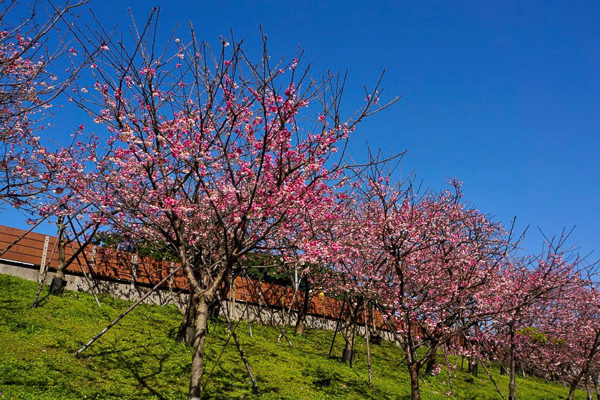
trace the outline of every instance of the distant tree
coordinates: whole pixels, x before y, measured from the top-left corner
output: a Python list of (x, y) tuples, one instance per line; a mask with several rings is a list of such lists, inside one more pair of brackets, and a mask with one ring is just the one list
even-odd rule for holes
[(526, 365), (532, 353), (537, 355), (540, 348), (548, 345), (547, 325), (557, 321), (551, 316), (556, 306), (565, 296), (569, 298), (575, 289), (583, 285), (577, 270), (578, 260), (567, 262), (560, 246), (556, 246), (544, 257), (527, 257), (507, 263), (502, 272), (501, 279), (494, 283), (493, 288), (496, 297), (489, 306), (495, 322), (490, 328), (494, 335), (504, 365), (509, 378), (509, 399), (516, 399), (516, 386), (517, 364)]
[(488, 289), (498, 278), (510, 243), (503, 228), (478, 211), (463, 204), (459, 183), (454, 182), (454, 190), (417, 197), (410, 186), (396, 185), (382, 169), (375, 168), (358, 187), (358, 198), (351, 203), (355, 209), (356, 223), (350, 225), (345, 235), (352, 243), (339, 262), (341, 269), (352, 278), (345, 281), (353, 290), (378, 302), (390, 329), (397, 333), (398, 342), (404, 351), (411, 381), (411, 399), (420, 400), (419, 375), (422, 367), (435, 357), (438, 348), (490, 316), (481, 305), (490, 299), (491, 293)]
[(578, 385), (583, 381), (587, 385), (588, 378), (592, 376), (597, 379), (600, 362), (600, 291), (594, 283), (587, 281), (585, 286), (576, 286), (563, 291), (560, 296), (547, 311), (549, 315), (548, 322), (544, 328), (544, 333), (547, 338), (544, 348), (546, 365), (553, 374), (566, 380), (570, 384), (568, 398), (569, 400), (573, 399)]

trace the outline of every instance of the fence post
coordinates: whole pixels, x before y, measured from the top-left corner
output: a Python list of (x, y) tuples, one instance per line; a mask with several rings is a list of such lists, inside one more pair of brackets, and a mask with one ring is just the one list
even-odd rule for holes
[(38, 282), (42, 282), (43, 280), (46, 267), (46, 261), (47, 253), (49, 242), (49, 236), (45, 236), (45, 238), (42, 256), (40, 266), (40, 270), (38, 278)]
[(91, 256), (90, 268), (92, 273), (94, 273), (96, 268), (96, 258), (97, 246), (93, 246)]
[(230, 287), (230, 313), (231, 317), (235, 320), (237, 320), (236, 303), (236, 286), (235, 277), (232, 277)]
[(132, 269), (131, 288), (134, 289), (135, 287), (137, 277), (138, 257), (137, 255), (133, 255), (132, 258)]
[(171, 262), (169, 272), (170, 272), (169, 285), (169, 291), (171, 295), (173, 290), (174, 277), (173, 279), (174, 262)]

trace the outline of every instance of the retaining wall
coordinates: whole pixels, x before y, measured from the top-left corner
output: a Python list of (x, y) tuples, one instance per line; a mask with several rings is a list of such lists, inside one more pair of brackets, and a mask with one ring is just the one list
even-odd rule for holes
[[(66, 269), (67, 290), (90, 292), (88, 279), (99, 293), (104, 293), (116, 298), (133, 301), (138, 299), (169, 274), (177, 265), (173, 263), (144, 257), (95, 246), (88, 246)], [(237, 276), (232, 290), (227, 290), (225, 306), (228, 307), (231, 317), (236, 320), (240, 318), (268, 325), (280, 325), (288, 319), (286, 312), (291, 309), (290, 322), (295, 325), (298, 307), (303, 303), (303, 293), (299, 291), (294, 299), (293, 288), (262, 282)], [(13, 246), (0, 257), (0, 273), (7, 274), (35, 281), (40, 278), (40, 266), (43, 261), (44, 249), (46, 254), (45, 263), (48, 268), (45, 284), (49, 284), (53, 278), (58, 260), (58, 252), (55, 248), (56, 237), (21, 230), (0, 225), (0, 255), (7, 247)], [(318, 293), (310, 298), (306, 325), (315, 328), (331, 330), (335, 329), (343, 303)], [(183, 310), (187, 304), (188, 284), (183, 272), (179, 271), (145, 300), (146, 303), (162, 305), (170, 302)], [(79, 248), (73, 243), (67, 245), (66, 254), (67, 260)], [(377, 313), (374, 320), (379, 327), (382, 323), (382, 317)], [(391, 332), (382, 332), (388, 340), (393, 338)], [(364, 327), (359, 327), (360, 332), (364, 335)]]

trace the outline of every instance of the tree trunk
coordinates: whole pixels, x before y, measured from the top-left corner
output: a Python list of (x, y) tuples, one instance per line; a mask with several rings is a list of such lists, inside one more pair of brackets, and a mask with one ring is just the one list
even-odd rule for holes
[(215, 300), (209, 305), (208, 312), (208, 319), (212, 321), (218, 319), (221, 311), (221, 302), (217, 300)]
[(305, 287), (304, 288), (304, 295), (303, 304), (301, 308), (298, 313), (298, 316), (295, 328), (295, 333), (298, 335), (302, 335), (304, 331), (305, 326), (306, 316), (308, 312), (310, 296), (310, 290), (307, 278), (304, 278)]
[(585, 383), (585, 387), (587, 395), (587, 400), (592, 400), (591, 392), (589, 382), (589, 378), (590, 378), (587, 374), (586, 376)]
[(176, 341), (192, 346), (193, 344), (196, 331), (196, 321), (198, 317), (198, 311), (199, 301), (197, 297), (195, 296), (193, 291), (190, 291), (188, 301), (188, 305), (185, 312), (184, 318), (179, 327), (178, 333), (176, 339)]
[(305, 327), (305, 322), (301, 315), (299, 315), (295, 327), (295, 331), (296, 335), (303, 335)]
[(355, 307), (353, 308), (349, 308), (350, 312), (347, 321), (347, 325), (344, 336), (345, 340), (345, 347), (343, 351), (342, 357), (342, 361), (348, 363), (352, 365), (354, 361), (355, 353), (354, 347), (355, 343), (355, 337), (358, 318), (359, 311), (362, 305), (363, 299), (359, 298)]
[(587, 355), (587, 359), (579, 374), (577, 376), (571, 383), (568, 400), (572, 400), (577, 386), (583, 377), (587, 378), (589, 370), (594, 358), (598, 351), (600, 344), (600, 331), (597, 331), (594, 342), (593, 346), (589, 349), (589, 353)]
[(572, 381), (570, 385), (569, 392), (568, 397), (567, 395), (567, 400), (572, 400), (574, 399), (574, 395), (577, 388), (578, 383), (579, 383), (586, 372), (585, 370), (582, 370)]
[(511, 340), (510, 349), (509, 372), (508, 370), (510, 380), (509, 385), (509, 395), (508, 400), (516, 400), (516, 354), (515, 333), (513, 328), (511, 325), (510, 342)]
[[(436, 347), (429, 357), (426, 367), (425, 375), (427, 376), (431, 376), (434, 371), (435, 367), (437, 363), (437, 347)], [(434, 346), (437, 346), (437, 343), (433, 343), (430, 345)]]
[(195, 322), (195, 334), (193, 338), (193, 350), (191, 375), (188, 400), (200, 400), (202, 385), (201, 384), (204, 368), (204, 364), (206, 331), (208, 318), (208, 303), (206, 298), (201, 297), (194, 301), (196, 303), (197, 315)]
[(63, 293), (66, 285), (65, 275), (64, 271), (66, 267), (66, 254), (65, 256), (66, 243), (64, 239), (64, 231), (65, 227), (63, 222), (64, 218), (63, 216), (60, 216), (57, 221), (58, 231), (57, 237), (58, 257), (58, 263), (56, 272), (52, 280), (50, 287), (50, 295), (59, 295)]
[(474, 360), (474, 361), (471, 368), (471, 375), (473, 375), (475, 377), (479, 376), (478, 375), (478, 360)]
[(355, 356), (354, 343), (354, 336), (352, 333), (346, 340), (345, 348), (344, 349), (342, 355), (342, 361), (348, 363), (352, 365), (354, 361)]
[(416, 363), (408, 361), (408, 365), (411, 384), (411, 400), (421, 400), (420, 394), (419, 381), (419, 376), (418, 369)]

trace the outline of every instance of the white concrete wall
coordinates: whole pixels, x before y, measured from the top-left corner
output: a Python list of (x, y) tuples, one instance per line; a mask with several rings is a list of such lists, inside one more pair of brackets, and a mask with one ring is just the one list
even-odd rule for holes
[[(230, 311), (231, 319), (236, 320), (241, 319), (259, 322), (264, 325), (280, 326), (287, 321), (287, 310), (269, 308), (237, 301), (233, 310), (229, 300), (226, 304)], [(150, 288), (134, 285), (129, 282), (120, 282), (108, 280), (97, 279), (95, 283), (99, 293), (107, 294), (112, 297), (124, 300), (135, 301), (148, 292)], [(159, 305), (170, 303), (181, 309), (185, 309), (187, 302), (187, 294), (178, 294), (177, 291), (157, 290), (146, 298), (143, 303)], [(34, 281), (38, 281), (39, 270), (34, 266), (0, 260), (0, 274), (6, 274)], [(75, 291), (90, 292), (89, 286), (84, 276), (67, 273), (65, 278), (67, 282), (65, 289)], [(335, 330), (337, 321), (312, 315), (308, 315), (305, 322), (308, 327), (327, 330)], [(297, 312), (293, 311), (289, 320), (291, 325), (295, 325)], [(45, 284), (49, 285), (55, 273), (49, 272), (46, 277)], [(387, 340), (393, 340), (392, 334), (388, 332), (382, 332), (383, 338)], [(359, 327), (358, 333), (364, 336), (364, 327)], [(226, 311), (222, 308), (221, 313)]]

